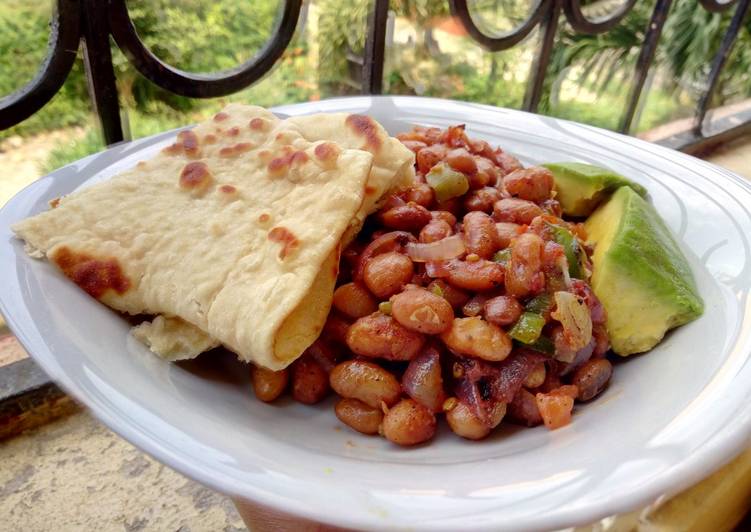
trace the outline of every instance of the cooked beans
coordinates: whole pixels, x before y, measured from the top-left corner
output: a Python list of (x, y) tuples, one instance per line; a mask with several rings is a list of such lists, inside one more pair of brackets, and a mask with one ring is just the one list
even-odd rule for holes
[(346, 342), (350, 349), (357, 354), (368, 357), (381, 358), (388, 360), (409, 360), (417, 354), (425, 341), (425, 337), (421, 334), (408, 329), (389, 316), (377, 312), (368, 316), (360, 318), (350, 327), (346, 338)]
[(371, 292), (378, 297), (384, 299), (400, 291), (404, 284), (408, 283), (411, 279), (414, 273), (414, 269), (412, 261), (406, 256), (397, 252), (388, 252), (376, 256), (370, 259), (364, 267), (363, 278), (366, 285)]
[(314, 404), (319, 402), (326, 397), (329, 391), (329, 376), (322, 366), (307, 356), (302, 356), (291, 365), (291, 379), (292, 395), (295, 400), (305, 404)]
[(446, 419), (452, 431), (456, 434), (464, 438), (472, 440), (478, 440), (487, 436), (490, 432), (490, 427), (484, 423), (472, 410), (469, 406), (462, 402), (456, 402), (454, 406), (446, 412)]
[(359, 400), (350, 398), (343, 398), (335, 405), (335, 414), (340, 421), (355, 430), (361, 433), (370, 435), (378, 433), (383, 418), (383, 414), (380, 408), (375, 408), (368, 405)]
[(434, 436), (436, 428), (436, 419), (432, 412), (419, 403), (412, 399), (404, 399), (388, 410), (383, 420), (383, 434), (390, 441), (401, 446), (410, 446), (425, 442)]
[(452, 235), (453, 231), (451, 226), (443, 220), (436, 220), (434, 219), (422, 228), (419, 235), (419, 241), (423, 243), (429, 243), (437, 241)]
[(601, 393), (607, 385), (612, 375), (613, 367), (607, 359), (601, 358), (599, 359), (589, 360), (576, 370), (572, 379), (572, 384), (577, 386), (578, 390), (577, 399), (583, 401), (589, 401)]
[(540, 425), (543, 421), (536, 403), (535, 395), (522, 387), (515, 396), (512, 402), (508, 404), (508, 414), (511, 419), (516, 422), (530, 427)]
[(463, 204), (467, 211), (481, 211), (490, 214), (492, 213), (494, 204), (501, 199), (501, 193), (496, 188), (490, 187), (484, 187), (469, 192), (465, 197)]
[(455, 318), (450, 329), (441, 334), (441, 339), (454, 352), (490, 361), (502, 361), (511, 353), (512, 341), (505, 331), (479, 317), (470, 317), (468, 318)]
[(354, 282), (342, 285), (335, 290), (333, 297), (333, 306), (345, 315), (354, 319), (371, 314), (377, 310), (377, 303), (368, 290), (363, 285)]
[(499, 170), (494, 163), (485, 157), (479, 156), (475, 158), (477, 169), (477, 174), (479, 178), (487, 182), (488, 186), (493, 187), (496, 185), (500, 174)]
[(453, 309), (459, 309), (470, 299), (470, 295), (466, 292), (449, 284), (445, 281), (441, 279), (435, 279), (427, 287), (428, 290), (440, 293), (443, 298), (447, 300)]
[(452, 261), (447, 279), (451, 284), (459, 288), (472, 291), (483, 291), (492, 290), (501, 286), (504, 280), (504, 269), (500, 264), (482, 259), (475, 261)]
[(434, 145), (423, 148), (417, 152), (416, 157), (417, 170), (423, 174), (427, 174), (431, 168), (444, 159), (448, 150), (447, 146), (440, 144), (434, 144)]
[[(569, 423), (574, 400), (586, 401), (603, 392), (614, 370), (604, 357), (609, 348), (605, 311), (585, 279), (567, 279), (560, 270), (566, 250), (551, 227), (567, 228), (582, 242), (587, 242), (583, 225), (562, 218), (560, 202), (555, 199), (553, 175), (545, 168), (523, 168), (518, 159), (480, 139), (469, 139), (462, 125), (445, 129), (418, 127), (397, 137), (415, 154), (415, 181), (409, 188), (390, 193), (356, 238), (343, 250), (331, 312), (320, 336), (285, 373), (252, 369), (254, 391), (261, 400), (270, 401), (281, 395), (289, 379), (293, 397), (308, 404), (321, 400), (332, 387), (341, 397), (335, 408), (337, 417), (348, 426), (364, 434), (380, 434), (398, 445), (413, 445), (431, 439), (436, 431), (436, 414), (444, 412), (451, 430), (463, 438), (479, 439), (488, 435), (506, 417), (530, 427), (544, 422), (551, 429)], [(592, 338), (584, 348), (571, 342), (574, 328), (564, 332), (565, 315), (553, 320), (547, 300), (562, 290), (587, 302), (576, 310), (587, 310), (592, 324)], [(439, 203), (425, 175), (437, 164), (444, 164), (467, 177), (469, 191)], [(544, 320), (539, 344), (526, 348), (512, 340), (507, 332), (522, 318), (526, 305), (528, 312), (541, 312)], [(591, 266), (592, 246), (582, 245), (582, 262)], [(548, 358), (533, 351), (552, 343), (555, 352)], [(431, 252), (431, 261), (411, 261), (418, 251)], [(409, 246), (438, 243), (454, 235), (446, 245)], [(455, 249), (459, 237), (465, 249)], [(447, 391), (457, 395), (446, 400)]]
[(482, 212), (475, 211), (467, 214), (463, 220), (463, 232), (465, 245), (469, 253), (473, 253), (483, 258), (487, 259), (491, 257), (499, 247), (497, 233), (495, 223), (488, 215)]
[(254, 393), (259, 400), (266, 402), (271, 402), (278, 398), (284, 392), (289, 380), (289, 374), (287, 370), (274, 371), (259, 366), (251, 365), (251, 376)]
[(494, 204), (493, 218), (499, 222), (510, 222), (520, 224), (530, 224), (534, 218), (542, 214), (542, 209), (534, 203), (529, 201), (517, 198), (503, 198)]
[(524, 309), (517, 299), (509, 296), (499, 296), (485, 301), (484, 310), (485, 319), (489, 322), (502, 327), (508, 326), (514, 324), (520, 317)]
[(545, 287), (545, 276), (542, 270), (542, 254), (545, 242), (538, 236), (532, 233), (525, 233), (516, 238), (512, 250), (511, 259), (506, 270), (505, 282), (507, 294), (516, 297), (523, 297), (543, 291)]
[(431, 216), (433, 220), (441, 220), (449, 224), (452, 228), (457, 224), (457, 219), (455, 215), (448, 211), (442, 210), (435, 211), (431, 211)]
[(415, 184), (407, 191), (406, 198), (408, 202), (413, 202), (427, 208), (433, 203), (434, 197), (433, 189), (425, 183), (418, 183), (420, 184)]
[(390, 208), (380, 213), (379, 217), (383, 225), (394, 230), (409, 231), (413, 232), (418, 231), (428, 223), (431, 219), (430, 212), (423, 206), (413, 202)]
[(512, 240), (522, 233), (522, 226), (518, 224), (509, 222), (500, 222), (496, 224), (496, 231), (498, 238), (498, 244), (500, 249), (505, 249), (511, 244)]
[(527, 376), (523, 384), (525, 388), (532, 389), (537, 388), (543, 384), (545, 380), (546, 374), (545, 363), (539, 363)]
[(373, 408), (380, 408), (382, 403), (391, 406), (397, 402), (401, 394), (401, 390), (398, 380), (388, 371), (374, 363), (358, 360), (352, 360), (337, 365), (332, 371), (329, 377), (331, 388), (342, 397), (358, 400)]
[(450, 304), (443, 298), (427, 290), (419, 288), (405, 291), (392, 297), (392, 316), (399, 323), (410, 330), (426, 334), (438, 334), (450, 327), (453, 317), (453, 311)]
[(463, 148), (458, 148), (448, 151), (445, 158), (446, 163), (454, 169), (467, 175), (471, 175), (477, 172), (477, 166), (475, 157)]
[(435, 413), (441, 411), (445, 396), (443, 385), (442, 371), (439, 352), (432, 348), (428, 348), (410, 362), (402, 378), (402, 387), (408, 395)]
[(503, 180), (505, 188), (510, 195), (534, 202), (542, 202), (550, 198), (550, 195), (554, 185), (554, 178), (552, 172), (546, 168), (542, 167), (528, 167), (530, 168), (516, 170), (504, 176)]

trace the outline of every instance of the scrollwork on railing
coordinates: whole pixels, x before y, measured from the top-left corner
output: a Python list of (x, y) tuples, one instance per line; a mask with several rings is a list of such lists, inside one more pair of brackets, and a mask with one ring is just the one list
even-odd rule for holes
[[(280, 18), (271, 37), (258, 54), (233, 69), (211, 73), (193, 73), (179, 69), (160, 60), (141, 40), (127, 9), (126, 0), (56, 0), (56, 9), (52, 17), (48, 53), (35, 78), (20, 90), (0, 100), (0, 129), (5, 129), (21, 122), (43, 107), (62, 87), (72, 68), (81, 42), (91, 100), (100, 119), (106, 142), (111, 143), (123, 139), (119, 101), (109, 42), (110, 35), (132, 64), (143, 76), (164, 89), (183, 96), (205, 98), (227, 95), (245, 88), (262, 78), (281, 57), (294, 36), (303, 0), (284, 0)], [(576, 33), (601, 34), (613, 29), (633, 10), (637, 0), (627, 0), (612, 13), (592, 20), (585, 15), (581, 0), (536, 0), (526, 19), (511, 31), (495, 33), (483, 31), (473, 17), (470, 0), (449, 0), (450, 10), (474, 41), (487, 50), (495, 52), (512, 48), (538, 28), (541, 35), (527, 84), (523, 107), (535, 112), (543, 95), (546, 76), (560, 21), (564, 18)], [(720, 76), (751, 5), (751, 0), (698, 0), (703, 9), (713, 13), (735, 10), (713, 61), (706, 88), (697, 105), (692, 136), (672, 145), (685, 149), (694, 150), (751, 130), (751, 122), (747, 121), (707, 137), (704, 131), (705, 117)], [(673, 0), (655, 0), (652, 15), (647, 25), (620, 123), (620, 130), (626, 133), (630, 130)], [(366, 94), (380, 94), (382, 90), (389, 0), (373, 0), (362, 66), (362, 91)]]
[(509, 32), (496, 35), (489, 35), (483, 32), (475, 23), (468, 5), (467, 0), (449, 0), (451, 12), (461, 21), (465, 29), (474, 40), (489, 51), (501, 51), (512, 47), (525, 38), (540, 22), (555, 0), (538, 0), (527, 19), (517, 27)]
[(191, 73), (168, 65), (153, 54), (141, 40), (129, 15), (125, 0), (110, 0), (109, 17), (111, 31), (116, 43), (125, 54), (136, 69), (145, 77), (157, 85), (176, 94), (189, 97), (205, 98), (223, 96), (242, 90), (258, 80), (270, 70), (286, 49), (294, 34), (303, 0), (285, 0), (282, 15), (271, 38), (256, 56), (232, 69), (217, 73)]
[(48, 46), (48, 53), (34, 78), (22, 88), (0, 100), (0, 129), (6, 129), (28, 118), (50, 101), (62, 87), (73, 66), (81, 37), (79, 0), (57, 0), (50, 24), (50, 36)]

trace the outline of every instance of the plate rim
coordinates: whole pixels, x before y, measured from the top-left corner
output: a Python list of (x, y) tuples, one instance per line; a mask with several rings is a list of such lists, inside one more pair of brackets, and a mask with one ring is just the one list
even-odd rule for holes
[[(113, 408), (89, 399), (89, 395), (58, 366), (47, 362), (46, 358), (54, 359), (52, 352), (43, 345), (37, 345), (33, 338), (28, 337), (24, 328), (8, 310), (3, 296), (4, 290), (0, 288), (0, 308), (10, 329), (34, 360), (68, 393), (87, 406), (90, 412), (111, 430), (148, 454), (184, 475), (227, 495), (245, 498), (285, 513), (341, 527), (360, 528), (401, 528), (406, 526), (365, 513), (356, 516), (351, 513), (332, 516), (299, 500), (292, 501), (254, 484), (248, 492), (234, 493), (221, 483), (221, 479), (228, 480), (224, 475), (210, 475), (203, 468), (192, 466), (187, 456), (181, 456), (134, 424), (117, 415)], [(675, 494), (705, 477), (730, 460), (747, 445), (751, 436), (751, 404), (743, 412), (744, 416), (738, 423), (714, 434), (689, 457), (667, 469), (638, 490), (634, 489), (608, 504), (589, 502), (578, 508), (554, 509), (544, 515), (533, 516), (521, 525), (523, 529), (557, 529), (577, 524), (590, 523), (607, 516), (629, 511), (655, 501), (659, 497)], [(629, 137), (593, 126), (517, 110), (464, 101), (408, 96), (351, 96), (273, 107), (273, 111), (292, 111), (315, 112), (318, 105), (361, 100), (366, 107), (379, 100), (402, 102), (417, 100), (431, 104), (438, 110), (441, 103), (487, 109), (492, 112), (500, 111), (529, 116), (545, 122), (569, 124), (666, 157), (675, 163), (687, 160), (707, 168), (740, 186), (751, 196), (751, 182), (724, 168), (680, 152), (633, 137)], [(66, 170), (81, 164), (89, 164), (99, 158), (112, 156), (117, 150), (137, 151), (175, 135), (182, 127), (134, 141), (119, 144), (58, 169), (44, 177), (55, 179)], [(17, 193), (0, 211), (0, 220), (11, 211), (17, 202), (39, 196), (40, 178)], [(443, 527), (430, 523), (429, 530), (452, 530), (455, 526)], [(481, 524), (467, 529), (490, 529), (493, 524)], [(414, 530), (428, 529), (423, 525), (409, 525)], [(81, 181), (86, 182), (99, 172), (95, 172)], [(45, 351), (44, 356), (38, 354), (39, 347)]]

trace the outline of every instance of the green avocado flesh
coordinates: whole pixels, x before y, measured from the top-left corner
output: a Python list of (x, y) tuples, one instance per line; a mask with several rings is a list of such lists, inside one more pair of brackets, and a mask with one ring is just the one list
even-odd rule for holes
[(656, 345), (669, 329), (685, 324), (701, 315), (704, 305), (699, 295), (688, 263), (671, 233), (654, 208), (629, 187), (621, 187), (589, 217), (585, 224), (590, 244), (594, 244), (592, 287), (607, 311), (607, 327), (613, 351), (622, 356), (647, 351)]
[(562, 163), (549, 163), (542, 165), (550, 170), (553, 174), (557, 191), (556, 198), (560, 203), (565, 214), (579, 217), (589, 215), (608, 194), (622, 186), (630, 187), (643, 197), (646, 196), (646, 190), (642, 186), (611, 170), (583, 163), (569, 162)]

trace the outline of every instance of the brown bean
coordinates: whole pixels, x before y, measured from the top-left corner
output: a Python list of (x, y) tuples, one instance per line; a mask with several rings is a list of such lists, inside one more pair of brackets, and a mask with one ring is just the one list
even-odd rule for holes
[(266, 402), (271, 402), (278, 398), (284, 392), (289, 380), (289, 374), (287, 370), (274, 371), (259, 366), (251, 365), (251, 377), (254, 393), (259, 400)]
[(347, 344), (352, 351), (359, 355), (390, 360), (410, 360), (419, 352), (425, 340), (423, 335), (405, 328), (390, 316), (377, 312), (368, 316), (360, 318), (350, 327), (346, 337)]
[(291, 365), (292, 397), (299, 402), (306, 404), (314, 404), (319, 402), (326, 397), (329, 391), (329, 376), (322, 366), (307, 356), (302, 356)]
[(535, 395), (522, 387), (517, 393), (511, 403), (508, 404), (508, 412), (509, 418), (513, 421), (530, 427), (540, 425), (543, 421), (536, 403)]
[(494, 154), (494, 158), (496, 163), (502, 171), (503, 175), (505, 175), (523, 167), (521, 163), (517, 158), (510, 154), (502, 151), (499, 148)]
[(391, 298), (393, 318), (399, 323), (410, 330), (426, 334), (439, 334), (450, 327), (454, 314), (452, 307), (444, 298), (422, 288), (407, 290)]
[(380, 408), (375, 408), (368, 405), (357, 399), (347, 398), (343, 398), (335, 405), (335, 414), (342, 423), (361, 433), (370, 435), (378, 433), (383, 418), (383, 414)]
[(469, 192), (464, 198), (464, 206), (467, 211), (481, 211), (490, 214), (492, 213), (494, 204), (501, 199), (501, 194), (496, 188), (490, 187), (484, 187)]
[(576, 398), (581, 401), (587, 401), (592, 399), (601, 393), (607, 385), (612, 375), (613, 367), (607, 359), (601, 358), (587, 361), (580, 367), (576, 371), (572, 379), (572, 384), (577, 386), (579, 391)]
[(414, 269), (412, 261), (407, 256), (397, 252), (388, 252), (373, 257), (365, 264), (363, 275), (363, 280), (370, 291), (379, 298), (387, 298), (401, 290), (404, 284), (408, 283), (411, 279), (414, 273)]
[(413, 202), (404, 205), (396, 206), (384, 211), (380, 212), (378, 216), (383, 225), (394, 230), (409, 231), (418, 231), (428, 223), (431, 219), (430, 212), (424, 207)]
[(546, 376), (546, 371), (544, 362), (537, 364), (527, 376), (523, 384), (525, 388), (533, 389), (537, 388), (543, 384), (545, 380)]
[(484, 305), (488, 299), (488, 296), (484, 294), (475, 294), (462, 308), (462, 313), (466, 316), (471, 317), (475, 316), (479, 316), (483, 314)]
[(342, 397), (358, 400), (373, 408), (380, 408), (382, 402), (388, 406), (392, 405), (397, 402), (401, 394), (401, 388), (396, 377), (385, 369), (373, 363), (360, 360), (350, 360), (337, 365), (332, 371), (329, 377), (331, 388)]
[(355, 319), (364, 316), (371, 314), (377, 310), (377, 303), (368, 290), (359, 283), (353, 282), (339, 286), (335, 291), (333, 295), (333, 306), (345, 315)]
[(404, 399), (389, 409), (384, 417), (382, 427), (384, 436), (393, 443), (404, 446), (410, 446), (425, 442), (434, 436), (436, 428), (436, 417), (424, 406), (412, 399)]
[(423, 227), (419, 235), (419, 241), (422, 243), (429, 243), (437, 241), (452, 235), (453, 231), (451, 226), (443, 220), (433, 220)]
[(459, 309), (470, 299), (470, 295), (464, 291), (449, 284), (445, 281), (441, 279), (434, 279), (427, 287), (428, 290), (435, 291), (440, 291), (441, 296), (449, 302), (453, 309)]
[(465, 214), (463, 221), (463, 239), (468, 252), (473, 253), (483, 258), (487, 259), (491, 257), (499, 247), (495, 223), (490, 216), (482, 212), (476, 211)]
[(445, 398), (439, 352), (434, 347), (429, 347), (410, 362), (402, 378), (402, 388), (409, 396), (422, 404), (435, 413), (440, 412)]
[(479, 440), (487, 436), (490, 432), (491, 428), (478, 417), (469, 406), (462, 402), (457, 402), (451, 409), (446, 412), (446, 419), (452, 431), (459, 436), (471, 440)]
[(406, 196), (407, 202), (413, 202), (427, 208), (433, 203), (434, 197), (433, 189), (425, 183), (415, 183), (407, 191)]
[(524, 309), (517, 299), (504, 295), (490, 299), (485, 302), (484, 311), (485, 319), (489, 322), (502, 327), (510, 325), (516, 322), (521, 315)]
[(457, 224), (457, 220), (455, 215), (448, 211), (442, 210), (437, 210), (435, 211), (431, 211), (431, 216), (433, 220), (442, 220), (449, 224), (452, 228)]
[(503, 180), (505, 188), (510, 195), (537, 203), (549, 199), (554, 185), (554, 178), (552, 172), (546, 168), (542, 167), (528, 167), (530, 168), (516, 170), (504, 176)]
[(508, 247), (513, 239), (517, 237), (522, 231), (522, 226), (518, 224), (509, 222), (498, 222), (496, 225), (496, 230), (498, 237), (499, 248), (504, 249)]
[(450, 262), (447, 279), (449, 283), (459, 288), (472, 291), (483, 291), (492, 290), (499, 287), (503, 284), (505, 274), (504, 269), (500, 264), (483, 259), (474, 262), (454, 260)]
[(542, 209), (534, 203), (529, 201), (517, 198), (504, 198), (494, 204), (493, 218), (499, 222), (509, 222), (521, 224), (530, 224), (534, 218), (542, 214)]
[(470, 317), (468, 318), (455, 318), (450, 329), (439, 335), (447, 347), (456, 353), (474, 357), (493, 362), (504, 360), (512, 350), (512, 341), (505, 331), (479, 317)]
[(335, 312), (330, 313), (324, 326), (322, 336), (328, 341), (342, 344), (346, 344), (346, 336), (351, 324)]
[(420, 149), (416, 154), (416, 165), (419, 172), (423, 174), (427, 174), (433, 166), (440, 162), (445, 158), (448, 148), (442, 144), (436, 144)]
[(593, 337), (596, 341), (592, 356), (594, 358), (599, 358), (604, 356), (610, 348), (609, 337), (604, 323), (593, 323)]
[(483, 156), (477, 156), (475, 159), (477, 167), (477, 174), (486, 176), (484, 178), (488, 184), (489, 187), (494, 187), (498, 181), (500, 174), (499, 170), (495, 163)]
[(542, 270), (543, 252), (545, 243), (538, 235), (531, 233), (524, 233), (515, 239), (512, 246), (511, 258), (506, 268), (505, 283), (507, 294), (518, 298), (541, 292), (545, 287), (545, 277)]
[(418, 140), (404, 139), (400, 141), (409, 149), (415, 153), (419, 152), (419, 151), (428, 146), (425, 142)]
[(445, 158), (445, 162), (454, 169), (467, 175), (471, 175), (477, 172), (477, 165), (474, 156), (465, 149), (463, 148), (456, 148), (447, 152)]

